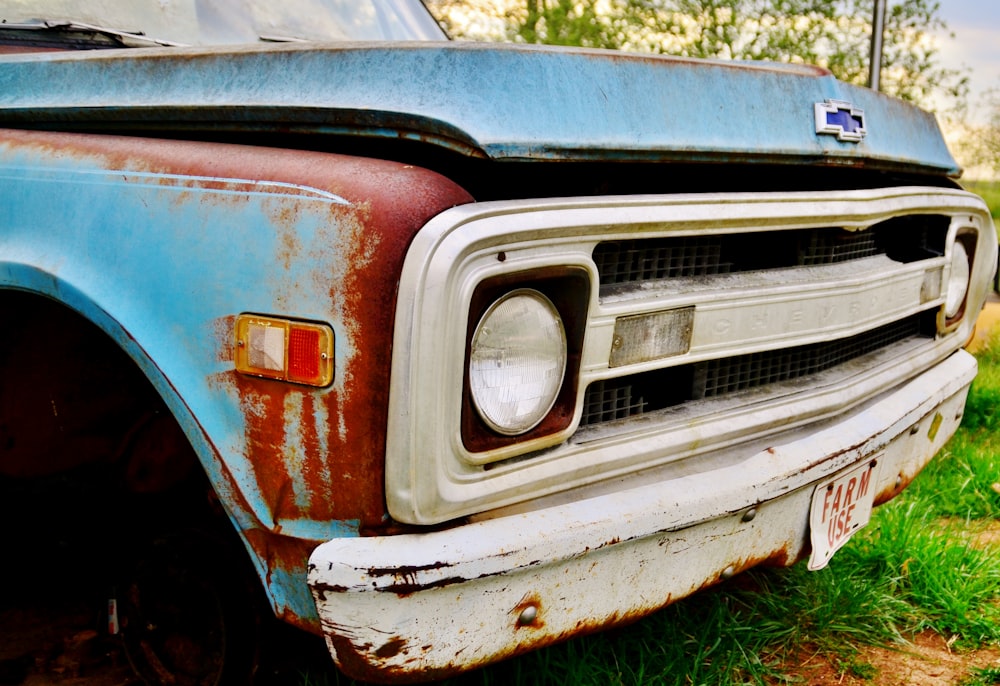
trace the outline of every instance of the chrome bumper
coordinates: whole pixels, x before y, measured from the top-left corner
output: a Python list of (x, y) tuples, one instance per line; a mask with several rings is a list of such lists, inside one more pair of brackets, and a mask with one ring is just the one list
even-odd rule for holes
[(781, 434), (764, 450), (677, 478), (543, 509), (478, 521), (435, 532), (384, 537), (335, 539), (319, 546), (311, 556), (308, 580), (329, 646), (339, 666), (353, 677), (371, 680), (430, 680), (482, 665), (599, 628), (630, 621), (761, 562), (790, 564), (807, 552), (810, 500), (816, 483), (862, 461), (877, 457), (881, 466), (876, 491), (877, 504), (898, 494), (953, 434), (961, 419), (966, 395), (977, 368), (974, 357), (961, 350), (927, 372), (835, 420)]

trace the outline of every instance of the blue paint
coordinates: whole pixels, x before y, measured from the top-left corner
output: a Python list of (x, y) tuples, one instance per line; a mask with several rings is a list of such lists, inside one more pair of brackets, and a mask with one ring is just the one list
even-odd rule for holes
[[(338, 256), (329, 246), (339, 229), (330, 208), (346, 208), (346, 201), (336, 195), (289, 184), (94, 169), (87, 160), (49, 158), (50, 164), (0, 150), (0, 286), (43, 294), (68, 305), (103, 330), (133, 358), (164, 399), (199, 454), (210, 481), (220, 485), (234, 479), (249, 511), (222, 490), (219, 495), (240, 532), (263, 525), (291, 537), (319, 542), (358, 535), (359, 522), (273, 518), (246, 453), (245, 419), (233, 387), (215, 380), (232, 371), (232, 362), (219, 359), (218, 317), (245, 310), (274, 311), (322, 321), (337, 321), (327, 281), (313, 278), (316, 273), (330, 274)], [(315, 609), (302, 578), (296, 583), (267, 584), (273, 604), (302, 618), (315, 618)], [(287, 203), (297, 209), (296, 236), (304, 250), (286, 265), (276, 269), (275, 256), (283, 249), (273, 217)], [(254, 558), (262, 579), (274, 579), (265, 560)], [(296, 493), (308, 490), (301, 474), (292, 473)], [(336, 384), (329, 389), (301, 390), (318, 395), (340, 390)]]
[[(464, 44), (346, 45), (278, 46), (232, 50), (144, 50), (0, 56), (0, 125), (59, 126), (107, 120), (110, 132), (124, 122), (165, 128), (186, 120), (223, 129), (262, 131), (273, 129), (426, 140), (468, 154), (500, 159), (699, 161), (829, 162), (952, 174), (958, 173), (932, 116), (896, 100), (837, 82), (827, 72), (806, 67), (705, 62), (595, 51)], [(273, 313), (332, 323), (337, 338), (335, 368), (348, 368), (355, 344), (330, 286), (350, 270), (342, 246), (356, 240), (357, 225), (336, 218), (351, 207), (340, 196), (292, 184), (99, 168), (86, 158), (38, 150), (0, 157), (0, 286), (30, 290), (62, 301), (102, 328), (132, 356), (161, 393), (200, 455), (213, 483), (234, 479), (246, 505), (228, 502), (228, 511), (241, 531), (261, 526), (312, 542), (358, 535), (359, 521), (284, 520), (270, 512), (246, 450), (246, 422), (235, 390), (221, 380), (233, 365), (219, 356), (219, 320), (239, 312)], [(865, 111), (868, 136), (859, 144), (816, 135), (814, 104), (829, 100), (848, 101)], [(303, 580), (256, 557), (275, 606), (304, 618), (316, 615)], [(279, 259), (289, 248), (277, 231), (275, 217), (293, 207), (295, 258)], [(288, 425), (294, 433), (311, 421), (321, 428), (332, 419), (316, 409)], [(292, 492), (298, 505), (307, 506), (309, 490), (301, 475), (292, 473)], [(346, 395), (343, 375), (330, 387), (301, 393)], [(331, 450), (326, 434), (318, 431), (323, 452)]]
[[(0, 56), (0, 125), (62, 125), (75, 121), (104, 121), (170, 127), (187, 120), (236, 130), (265, 131), (272, 129), (424, 139), (469, 154), (497, 159), (766, 161), (798, 164), (819, 159), (876, 168), (918, 167), (932, 173), (959, 174), (932, 115), (887, 96), (836, 81), (826, 70), (795, 65), (701, 61), (603, 51), (469, 43), (355, 44), (256, 47), (239, 49), (157, 49), (75, 54)], [(846, 101), (865, 111), (869, 135), (861, 146), (816, 135), (813, 105), (826, 100)]]

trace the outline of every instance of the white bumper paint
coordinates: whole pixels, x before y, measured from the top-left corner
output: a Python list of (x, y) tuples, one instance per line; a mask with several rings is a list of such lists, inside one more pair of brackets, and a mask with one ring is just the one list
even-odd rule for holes
[(807, 552), (809, 505), (815, 483), (862, 461), (877, 459), (880, 464), (876, 503), (896, 495), (943, 445), (958, 426), (977, 362), (962, 350), (909, 382), (836, 419), (779, 434), (767, 448), (738, 459), (717, 460), (714, 467), (693, 467), (686, 475), (543, 509), (476, 521), (435, 532), (380, 537), (335, 539), (317, 547), (310, 560), (309, 582), (331, 651), (340, 666), (353, 676), (374, 680), (435, 678), (507, 657), (590, 630), (634, 619), (740, 571), (764, 562), (790, 564)]

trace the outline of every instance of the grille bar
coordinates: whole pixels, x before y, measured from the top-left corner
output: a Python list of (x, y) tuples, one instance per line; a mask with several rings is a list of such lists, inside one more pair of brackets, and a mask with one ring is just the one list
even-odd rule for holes
[(779, 350), (761, 352), (686, 365), (592, 383), (587, 387), (581, 426), (590, 426), (640, 415), (693, 400), (715, 398), (739, 391), (760, 388), (769, 384), (798, 379), (832, 369), (837, 366), (919, 335), (928, 326), (922, 321), (925, 317), (934, 316), (932, 312), (906, 318), (849, 338)]

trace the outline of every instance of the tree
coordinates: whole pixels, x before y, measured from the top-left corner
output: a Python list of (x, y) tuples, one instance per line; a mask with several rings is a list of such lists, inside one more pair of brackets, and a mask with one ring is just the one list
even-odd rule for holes
[(583, 2), (572, 0), (428, 0), (427, 4), (449, 34), (460, 39), (504, 41), (617, 49), (628, 48), (628, 31), (632, 30), (635, 19), (643, 11), (634, 0), (590, 0)]
[(1000, 176), (1000, 89), (992, 89), (982, 96), (982, 117), (964, 119), (953, 144), (965, 165), (980, 175), (996, 177)]
[[(874, 0), (492, 0), (429, 0), (430, 5), (453, 35), (523, 42), (623, 49), (694, 57), (808, 63), (829, 68), (840, 80), (863, 85), (868, 77), (869, 46)], [(887, 11), (881, 86), (883, 91), (937, 110), (963, 108), (968, 92), (967, 76), (938, 64), (936, 47), (930, 37), (933, 31), (945, 29), (936, 0), (894, 0)], [(497, 19), (490, 35), (467, 33), (455, 10), (461, 5), (467, 13), (472, 7)]]

